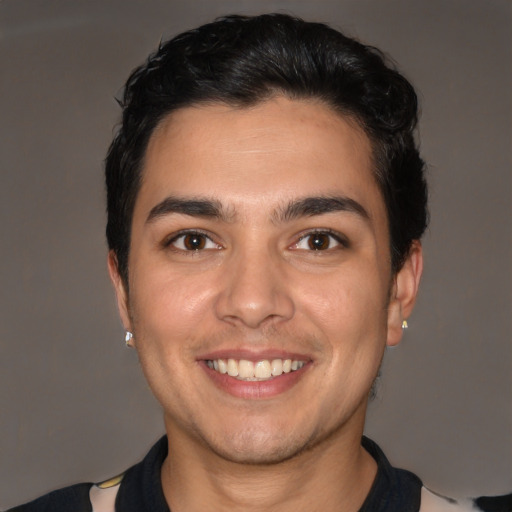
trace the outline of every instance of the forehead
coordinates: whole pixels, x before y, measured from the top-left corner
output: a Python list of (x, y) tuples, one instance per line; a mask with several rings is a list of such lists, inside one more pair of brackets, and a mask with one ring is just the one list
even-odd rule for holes
[(340, 115), (319, 101), (307, 100), (294, 100), (278, 97), (249, 108), (236, 108), (222, 104), (203, 105), (183, 108), (172, 113), (159, 124), (149, 141), (144, 164), (142, 185), (135, 209), (148, 211), (167, 195), (200, 196), (214, 197), (235, 210), (243, 210), (257, 205), (261, 209), (301, 197), (312, 196), (342, 195), (367, 204), (368, 211), (382, 214), (383, 202), (374, 177), (371, 142), (354, 120)]

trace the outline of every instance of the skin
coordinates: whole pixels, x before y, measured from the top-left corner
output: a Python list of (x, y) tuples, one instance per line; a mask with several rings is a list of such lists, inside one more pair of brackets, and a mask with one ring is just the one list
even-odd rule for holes
[[(163, 491), (173, 512), (203, 510), (358, 510), (370, 490), (377, 465), (360, 445), (369, 393), (387, 345), (397, 345), (402, 335), (401, 323), (412, 311), (422, 270), (422, 256), (420, 242), (414, 243), (406, 262), (396, 276), (391, 273), (388, 223), (383, 199), (372, 174), (371, 143), (358, 125), (318, 102), (277, 97), (251, 108), (238, 109), (218, 104), (179, 109), (163, 121), (151, 137), (146, 156), (142, 186), (135, 204), (129, 262), (129, 297), (117, 271), (115, 255), (109, 255), (109, 266), (124, 326), (133, 333), (143, 372), (163, 409), (171, 449), (162, 469)], [(203, 362), (213, 354), (262, 359), (269, 355), (291, 354), (307, 363), (283, 389), (274, 385), (221, 386)], [(335, 198), (347, 199), (349, 206), (335, 211), (291, 212), (289, 204), (303, 204), (304, 198)], [(169, 208), (168, 200), (202, 200), (218, 206), (220, 215), (181, 213)], [(202, 249), (187, 250), (195, 236)], [(319, 239), (321, 249), (315, 250), (314, 237)]]

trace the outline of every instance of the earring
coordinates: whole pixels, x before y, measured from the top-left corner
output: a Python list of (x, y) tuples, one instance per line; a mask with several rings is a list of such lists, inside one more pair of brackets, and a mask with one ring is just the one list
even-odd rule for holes
[(133, 333), (127, 330), (125, 334), (125, 342), (126, 346), (130, 348), (133, 346), (131, 342), (131, 341), (133, 338)]
[(403, 330), (408, 329), (408, 325), (407, 320), (403, 320), (402, 324), (401, 326)]

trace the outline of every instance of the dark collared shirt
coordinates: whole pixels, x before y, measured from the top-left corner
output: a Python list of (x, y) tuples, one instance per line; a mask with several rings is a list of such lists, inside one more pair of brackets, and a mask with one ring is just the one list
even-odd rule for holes
[[(163, 493), (160, 476), (162, 464), (168, 453), (167, 437), (163, 437), (153, 447), (143, 460), (126, 471), (122, 476), (100, 484), (87, 483), (74, 485), (48, 494), (27, 504), (12, 509), (7, 512), (92, 512), (91, 496), (103, 495), (102, 499), (108, 494), (107, 501), (112, 501), (112, 512), (170, 512)], [(453, 512), (470, 510), (492, 512), (512, 512), (512, 495), (493, 498), (480, 498), (459, 504), (454, 500), (439, 497), (424, 488), (420, 479), (411, 472), (392, 467), (380, 448), (372, 441), (364, 437), (361, 443), (377, 462), (377, 475), (369, 493), (359, 512), (419, 512), (435, 510), (444, 510), (447, 505)]]

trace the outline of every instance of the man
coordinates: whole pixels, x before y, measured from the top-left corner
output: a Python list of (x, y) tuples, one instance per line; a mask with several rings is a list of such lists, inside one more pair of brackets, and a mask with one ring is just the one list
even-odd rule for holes
[(164, 45), (130, 76), (124, 93), (122, 125), (111, 146), (107, 159), (109, 267), (128, 344), (136, 348), (148, 383), (163, 407), (166, 435), (141, 462), (118, 477), (98, 485), (80, 484), (51, 494), (14, 510), (90, 511), (144, 511), (367, 511), (470, 510), (465, 505), (430, 494), (414, 474), (392, 468), (376, 444), (362, 436), (368, 399), (386, 347), (398, 344), (414, 304), (422, 271), (421, 237), (427, 224), (425, 170), (413, 137), (418, 114), (416, 96), (410, 84), (383, 60), (382, 54), (324, 26), (277, 14), (251, 18), (229, 17), (180, 35)]

